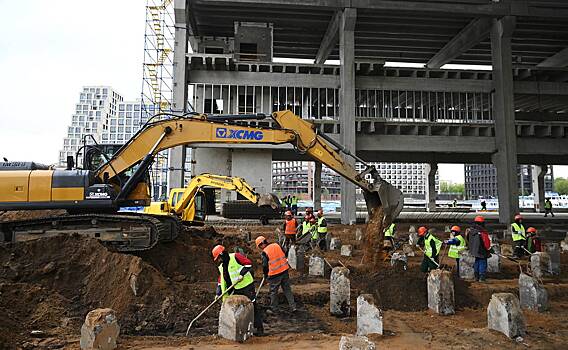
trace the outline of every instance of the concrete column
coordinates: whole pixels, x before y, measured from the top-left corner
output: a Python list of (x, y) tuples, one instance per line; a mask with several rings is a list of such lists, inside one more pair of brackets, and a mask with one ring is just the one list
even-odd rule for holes
[(534, 200), (535, 212), (544, 212), (545, 194), (545, 186), (544, 182), (545, 180), (545, 176), (548, 170), (548, 165), (531, 165), (532, 177), (532, 191), (535, 196)]
[(315, 165), (313, 181), (314, 181), (313, 186), (313, 198), (314, 210), (318, 210), (321, 206), (322, 185), (322, 181), (321, 177), (322, 173), (322, 163), (318, 162), (315, 162)]
[(439, 166), (435, 163), (431, 164), (426, 164), (426, 174), (427, 186), (425, 196), (426, 194), (426, 207), (428, 212), (436, 211), (436, 182), (435, 184), (436, 174)]
[[(342, 13), (339, 30), (340, 68), (340, 86), (339, 97), (340, 109), (339, 114), (341, 142), (346, 149), (355, 154), (355, 69), (354, 65), (355, 57), (355, 48), (354, 31), (356, 19), (356, 8), (345, 8)], [(354, 224), (356, 220), (356, 197), (355, 186), (347, 180), (343, 178), (341, 180), (341, 224)], [(355, 161), (350, 157), (345, 159), (350, 165), (355, 166)]]
[[(187, 51), (188, 53), (188, 28), (185, 22), (188, 17), (186, 15), (186, 0), (176, 0), (174, 4), (175, 22), (173, 69), (173, 84), (172, 111), (175, 113), (182, 113), (186, 112), (188, 96)], [(168, 176), (168, 189), (185, 186), (184, 180), (185, 174), (186, 146), (179, 146), (169, 150), (168, 162), (170, 170)]]
[[(194, 169), (194, 175), (199, 175), (205, 173), (209, 173), (217, 175), (231, 176), (231, 149), (215, 148), (194, 148), (192, 152), (192, 158), (195, 163), (193, 167)], [(221, 204), (231, 200), (231, 192), (226, 190), (221, 190)]]
[[(244, 178), (255, 190), (258, 193), (263, 194), (272, 192), (272, 151), (263, 149), (233, 149), (232, 152), (231, 171), (231, 175)], [(233, 191), (232, 198), (236, 199), (236, 195)]]
[(493, 157), (493, 162), (496, 167), (497, 171), (499, 206), (499, 222), (505, 224), (510, 223), (519, 209), (517, 175), (517, 157), (516, 134), (513, 87), (511, 38), (515, 28), (515, 17), (508, 16), (501, 19), (494, 19), (491, 34), (493, 73), (493, 79), (495, 91), (493, 98), (494, 102), (493, 111), (495, 122), (495, 129), (496, 135), (495, 140), (497, 151)]

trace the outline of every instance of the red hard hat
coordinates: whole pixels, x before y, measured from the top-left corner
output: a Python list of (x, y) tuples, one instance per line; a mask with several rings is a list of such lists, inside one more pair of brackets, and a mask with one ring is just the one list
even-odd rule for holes
[(522, 220), (523, 219), (521, 215), (520, 214), (516, 214), (518, 215), (515, 215), (514, 219), (515, 221), (518, 220)]
[(264, 236), (260, 236), (255, 239), (256, 246), (259, 247), (262, 243), (266, 241), (266, 238)]
[(423, 226), (421, 227), (419, 227), (418, 231), (418, 235), (420, 236), (424, 236), (426, 234), (427, 230), (427, 228)]
[(221, 245), (216, 245), (212, 250), (213, 260), (216, 261), (221, 254), (225, 251), (225, 247)]
[(527, 230), (528, 233), (535, 233), (538, 231), (533, 227), (529, 227)]
[(474, 220), (474, 222), (479, 223), (484, 223), (485, 220), (483, 216), (476, 216)]
[(453, 226), (452, 228), (451, 226), (451, 231), (454, 232), (461, 232), (461, 228), (458, 226)]
[(292, 216), (292, 212), (288, 210), (288, 211), (285, 212), (285, 215), (288, 216)]

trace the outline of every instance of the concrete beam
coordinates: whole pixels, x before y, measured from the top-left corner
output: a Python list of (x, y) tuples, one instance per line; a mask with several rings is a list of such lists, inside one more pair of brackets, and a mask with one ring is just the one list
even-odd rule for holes
[(490, 31), (492, 23), (492, 19), (488, 17), (478, 18), (473, 20), (454, 37), (439, 51), (430, 59), (426, 66), (429, 68), (438, 68), (458, 57), (476, 45), (487, 37)]
[(512, 57), (511, 38), (516, 26), (516, 18), (511, 16), (500, 19), (494, 19), (491, 34), (493, 73), (493, 77), (495, 89), (494, 100), (495, 132), (495, 139), (497, 151), (492, 158), (497, 170), (499, 209), (499, 223), (506, 224), (512, 222), (513, 216), (519, 211), (517, 179), (517, 155), (514, 96), (512, 69)]
[(341, 19), (342, 11), (336, 11), (333, 16), (321, 41), (321, 43), (315, 58), (315, 64), (324, 64), (327, 59), (338, 42), (339, 30)]
[[(340, 117), (341, 135), (341, 142), (343, 146), (351, 152), (355, 153), (356, 143), (355, 130), (354, 126), (355, 122), (355, 115), (353, 112), (355, 109), (355, 45), (354, 30), (357, 13), (355, 9), (351, 8), (345, 8), (342, 13), (339, 31), (340, 49), (340, 60), (341, 64), (340, 75), (340, 81), (341, 87), (339, 93), (340, 109), (339, 113)], [(356, 196), (355, 185), (343, 178), (341, 180), (341, 222), (344, 224), (354, 224), (356, 221)], [(354, 159), (350, 157), (344, 157), (345, 161), (352, 166), (356, 165)]]
[[(203, 70), (190, 70), (189, 75), (190, 83), (225, 85), (289, 86), (304, 87), (339, 88), (340, 77), (335, 75), (290, 73), (251, 72)], [(493, 81), (489, 80), (429, 78), (396, 77), (374, 76), (356, 76), (355, 87), (359, 89), (396, 90), (405, 91), (420, 91), (475, 92), (491, 92), (493, 88)], [(568, 95), (568, 83), (560, 82), (515, 81), (514, 86), (514, 93), (519, 94)]]
[(537, 67), (548, 68), (558, 68), (567, 67), (568, 65), (568, 48), (566, 48), (552, 56), (546, 59), (537, 65)]

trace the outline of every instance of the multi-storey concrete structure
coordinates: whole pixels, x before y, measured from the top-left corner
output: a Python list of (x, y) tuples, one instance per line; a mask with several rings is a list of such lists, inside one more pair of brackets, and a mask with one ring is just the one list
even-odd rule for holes
[[(109, 86), (85, 86), (80, 94), (79, 99), (68, 130), (68, 135), (64, 138), (63, 147), (59, 154), (59, 166), (66, 166), (68, 156), (76, 156), (77, 152), (83, 144), (85, 137), (88, 144), (95, 142), (101, 144), (123, 144), (131, 138), (154, 114), (154, 105), (142, 105), (141, 101), (124, 101), (123, 96)], [(167, 159), (158, 156), (152, 167), (151, 174), (153, 185), (153, 197), (158, 198), (164, 198), (167, 194), (167, 174), (168, 168)], [(82, 166), (82, 153), (78, 153), (77, 165)]]
[[(313, 119), (318, 129), (339, 141), (349, 150), (369, 162), (427, 163), (427, 197), (430, 210), (434, 209), (437, 163), (495, 164), (496, 168), (500, 206), (500, 220), (506, 224), (518, 210), (517, 164), (548, 165), (568, 163), (568, 127), (564, 124), (568, 105), (568, 74), (564, 68), (568, 63), (568, 30), (565, 25), (568, 15), (564, 1), (510, 0), (462, 0), (458, 3), (444, 0), (367, 1), (281, 0), (175, 0), (176, 37), (174, 51), (173, 111), (186, 112), (188, 97), (197, 112), (250, 113), (290, 109), (303, 118)], [(308, 160), (287, 147), (204, 148), (197, 144), (193, 158), (197, 169), (243, 176), (261, 186), (271, 184), (271, 162), (279, 160)], [(342, 222), (353, 222), (355, 217), (355, 187), (342, 179)], [(183, 183), (184, 146), (171, 152), (171, 164), (180, 164), (170, 173), (172, 187)], [(474, 69), (464, 70), (447, 69), (447, 63), (490, 66), (491, 70)], [(306, 63), (280, 63), (275, 58), (311, 59)], [(392, 61), (416, 64), (414, 68), (392, 68)], [(271, 125), (265, 121), (254, 121), (253, 125)], [(339, 60), (339, 65), (329, 65), (330, 60)], [(544, 184), (536, 192), (543, 195)]]
[[(108, 136), (109, 120), (118, 116), (117, 112), (119, 103), (123, 102), (123, 97), (115, 91), (109, 86), (84, 86), (79, 95), (79, 100), (75, 106), (75, 111), (72, 115), (71, 123), (68, 127), (68, 132), (63, 141), (63, 147), (59, 153), (59, 166), (65, 166), (67, 162), (67, 157), (71, 156), (75, 157), (78, 150), (83, 144), (83, 140), (87, 135), (91, 135), (95, 142), (99, 143), (103, 143), (103, 134)], [(82, 164), (82, 157), (78, 156), (78, 164)], [(86, 140), (90, 144), (93, 140)]]
[[(498, 198), (497, 175), (496, 168), (490, 164), (467, 164), (464, 169), (465, 175), (465, 193), (467, 199), (477, 199), (483, 197), (487, 198), (490, 197)], [(532, 167), (524, 165), (518, 165), (518, 187), (520, 195), (529, 195), (534, 193), (533, 176)], [(544, 177), (544, 184), (545, 192), (553, 192), (553, 169), (551, 166)]]

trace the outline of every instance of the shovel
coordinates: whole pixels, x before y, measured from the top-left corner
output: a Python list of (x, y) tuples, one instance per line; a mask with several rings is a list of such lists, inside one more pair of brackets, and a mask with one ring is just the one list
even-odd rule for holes
[(216, 297), (212, 303), (208, 305), (205, 309), (192, 320), (189, 325), (186, 332), (186, 336), (188, 336), (190, 330), (194, 322), (198, 320), (202, 315), (216, 303), (223, 298), (223, 296), (229, 292), (231, 290), (232, 290), (235, 285), (236, 284), (232, 284), (231, 286), (220, 295)]
[(258, 296), (265, 281), (265, 277), (263, 277), (260, 284), (258, 289), (253, 300), (251, 301), (254, 303), (258, 297)]

